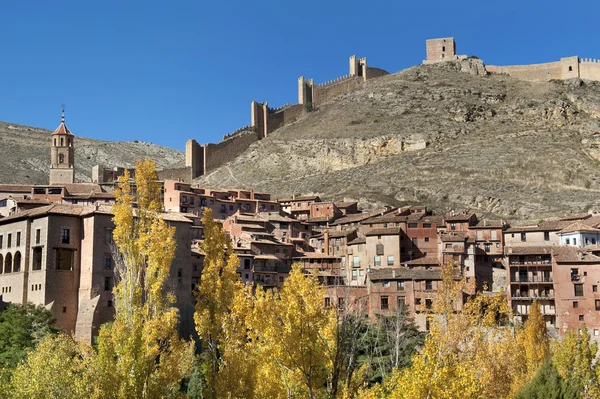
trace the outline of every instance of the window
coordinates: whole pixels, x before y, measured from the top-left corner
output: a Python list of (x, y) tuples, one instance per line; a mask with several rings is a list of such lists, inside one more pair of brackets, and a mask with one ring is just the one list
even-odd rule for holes
[(398, 280), (397, 283), (397, 289), (400, 290), (404, 290), (405, 288), (405, 284), (404, 280)]
[(10, 232), (7, 236), (7, 248), (11, 248), (12, 244), (12, 235)]
[(379, 256), (375, 256), (374, 259), (374, 266), (381, 266), (381, 257)]
[(600, 311), (600, 300), (595, 300), (595, 309), (596, 311)]
[[(59, 154), (59, 163), (64, 163), (64, 154)], [(62, 137), (61, 139), (61, 145), (62, 143)]]
[(570, 239), (568, 238), (567, 237), (565, 241), (566, 245), (570, 245)]
[(3, 245), (3, 235), (0, 235), (0, 249), (2, 249)]
[(388, 256), (387, 259), (387, 265), (389, 266), (393, 266), (394, 264), (394, 256)]
[(357, 280), (357, 274), (358, 276), (357, 270), (352, 270), (352, 280), (355, 281)]
[(451, 222), (450, 225), (450, 229), (452, 230), (456, 230), (456, 224), (455, 222)]
[(56, 270), (73, 270), (74, 251), (69, 249), (64, 249), (56, 249)]
[(442, 46), (442, 51), (445, 51), (445, 46)]
[(345, 304), (344, 299), (345, 298), (342, 297), (338, 298), (338, 307), (339, 309), (343, 309)]
[(432, 224), (430, 223), (424, 223), (423, 226), (423, 228), (432, 228)]
[(398, 297), (397, 300), (397, 304), (398, 308), (404, 308), (402, 307), (406, 306), (406, 302), (405, 297)]
[(245, 204), (245, 209), (249, 211), (251, 208), (250, 204)]
[(490, 252), (491, 250), (491, 244), (489, 243), (485, 243), (484, 246), (484, 251), (486, 252)]
[(427, 309), (431, 309), (432, 307), (433, 300), (431, 299), (426, 299), (425, 301), (425, 305)]
[(574, 295), (577, 296), (583, 296), (583, 284), (574, 284)]
[(41, 270), (42, 264), (42, 248), (40, 247), (35, 247), (33, 250), (33, 261), (32, 270)]
[(384, 253), (384, 248), (383, 244), (377, 244), (376, 247), (376, 255), (383, 255)]
[(381, 309), (384, 310), (389, 308), (388, 301), (388, 296), (382, 296), (380, 302), (381, 300)]
[(424, 242), (430, 242), (430, 237), (424, 237)]
[(61, 238), (61, 242), (64, 244), (68, 244), (70, 241), (70, 229), (62, 229)]
[(420, 307), (421, 303), (421, 298), (415, 298), (415, 305), (419, 305)]
[(106, 229), (105, 230), (105, 235), (104, 240), (105, 244), (111, 244), (113, 239), (113, 229), (109, 228), (108, 228)]
[(573, 308), (578, 308), (578, 301), (573, 301)]
[(576, 246), (577, 244), (577, 239), (575, 238), (573, 238), (573, 245)]
[(62, 312), (65, 313), (67, 313), (67, 307), (65, 306), (62, 307)]
[(599, 335), (599, 330), (598, 329), (594, 329), (594, 336), (599, 336), (600, 334)]
[(425, 288), (426, 290), (430, 290), (434, 289), (432, 287), (432, 281), (430, 280), (426, 280), (425, 283)]
[(112, 269), (112, 256), (109, 254), (105, 254), (104, 259), (104, 269), (108, 270)]
[(416, 228), (418, 227), (418, 223), (409, 223), (408, 226), (408, 228)]
[(597, 285), (593, 285), (592, 287), (592, 291), (595, 292), (597, 292), (597, 288), (598, 286)]
[(579, 321), (582, 322), (584, 321), (584, 315), (579, 315)]
[(107, 306), (110, 307), (114, 306), (113, 305), (113, 304), (112, 300), (108, 300), (107, 302)]
[(477, 230), (476, 233), (476, 239), (479, 240), (483, 240), (483, 231), (481, 230)]
[(16, 245), (18, 248), (21, 244), (21, 232), (17, 232), (16, 237)]
[(452, 244), (450, 243), (446, 243), (445, 246), (446, 249), (450, 249), (452, 248)]
[(521, 240), (522, 242), (526, 242), (526, 233), (522, 232), (524, 233), (521, 233)]
[(569, 66), (568, 69), (570, 73), (572, 70), (572, 66)]
[(386, 280), (382, 281), (382, 286), (385, 288), (389, 288), (390, 286), (390, 282), (389, 280)]
[(111, 291), (112, 289), (112, 278), (110, 277), (105, 277), (104, 282), (104, 290), (107, 291)]
[(324, 299), (324, 306), (326, 307), (330, 307), (331, 305), (331, 299), (327, 297), (325, 298)]
[(492, 230), (490, 233), (490, 239), (493, 241), (497, 240), (497, 232), (496, 230)]
[(40, 244), (41, 238), (41, 229), (36, 229), (35, 238), (35, 244)]

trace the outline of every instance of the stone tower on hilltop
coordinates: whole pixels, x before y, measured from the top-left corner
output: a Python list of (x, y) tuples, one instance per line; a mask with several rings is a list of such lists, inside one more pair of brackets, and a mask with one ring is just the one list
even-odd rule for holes
[(51, 146), (51, 160), (49, 184), (65, 184), (74, 183), (74, 136), (67, 127), (65, 123), (64, 109), (63, 108), (60, 124), (52, 134), (51, 137), (52, 141)]

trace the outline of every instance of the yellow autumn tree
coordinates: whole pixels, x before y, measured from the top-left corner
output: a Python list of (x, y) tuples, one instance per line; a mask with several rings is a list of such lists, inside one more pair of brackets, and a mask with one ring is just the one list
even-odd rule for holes
[(138, 162), (135, 169), (135, 193), (133, 189), (128, 171), (120, 178), (116, 192), (116, 203), (113, 208), (115, 228), (113, 235), (115, 246), (115, 276), (118, 282), (113, 292), (115, 299), (115, 321), (102, 326), (98, 340), (98, 355), (95, 364), (96, 377), (98, 381), (95, 385), (95, 396), (101, 398), (158, 398), (175, 395), (179, 390), (181, 381), (191, 370), (193, 359), (193, 343), (182, 340), (178, 335), (178, 311), (172, 306), (176, 298), (166, 290), (165, 283), (170, 273), (171, 264), (175, 256), (174, 228), (168, 226), (161, 216), (160, 186), (157, 180), (154, 163), (148, 160)]
[(518, 364), (525, 364), (524, 355), (518, 343), (513, 328), (506, 325), (511, 313), (505, 296), (501, 293), (490, 295), (477, 294), (468, 300), (461, 306), (463, 294), (466, 290), (464, 279), (458, 279), (458, 270), (450, 264), (443, 267), (442, 278), (430, 317), (431, 330), (420, 353), (413, 358), (411, 367), (403, 370), (396, 370), (383, 383), (368, 390), (361, 391), (359, 397), (404, 399), (413, 398), (445, 399), (460, 398), (511, 398), (519, 380), (524, 379), (523, 370)]
[(547, 359), (550, 353), (549, 340), (545, 322), (542, 315), (539, 302), (534, 301), (530, 307), (528, 318), (521, 329), (517, 333), (516, 339), (518, 344), (524, 355), (524, 361), (521, 365), (524, 376), (520, 381), (522, 386), (514, 387), (517, 391), (536, 374), (538, 370)]
[(337, 320), (335, 314), (331, 309), (324, 308), (324, 288), (319, 282), (316, 274), (306, 275), (299, 264), (295, 264), (279, 292), (267, 292), (257, 289), (253, 320), (255, 338), (261, 345), (263, 367), (271, 374), (271, 378), (279, 377), (279, 387), (270, 385), (273, 397), (304, 398), (312, 399), (326, 395), (326, 383), (331, 373), (331, 362), (328, 355), (329, 347), (334, 340)]
[[(232, 318), (231, 314), (235, 298), (239, 301), (243, 298), (241, 292), (243, 287), (237, 271), (239, 260), (232, 250), (231, 243), (220, 224), (213, 219), (211, 209), (206, 209), (202, 218), (204, 237), (202, 248), (205, 255), (203, 270), (199, 287), (196, 293), (196, 307), (194, 317), (196, 330), (202, 342), (205, 362), (206, 397), (211, 399), (219, 397), (220, 393), (218, 389), (219, 381), (219, 372), (221, 368), (223, 345), (231, 343), (230, 350), (241, 340), (243, 336), (233, 336), (234, 332), (231, 328), (226, 330), (226, 324), (235, 325), (236, 320)], [(231, 358), (226, 367), (237, 367)], [(240, 328), (240, 334), (244, 334), (243, 328)], [(231, 342), (226, 341), (231, 338)]]
[(30, 353), (24, 363), (20, 364), (14, 371), (10, 385), (9, 392), (4, 392), (6, 398), (23, 399), (37, 398), (60, 399), (75, 399), (92, 397), (94, 388), (94, 378), (93, 369), (94, 355), (93, 350), (89, 345), (75, 342), (71, 336), (64, 334), (60, 334), (56, 336), (48, 336), (39, 343), (35, 350)]
[(572, 330), (567, 331), (565, 337), (561, 340), (555, 340), (552, 344), (552, 360), (560, 376), (567, 381), (581, 393), (583, 398), (596, 398), (600, 397), (600, 369), (595, 361), (596, 355), (598, 351), (598, 344), (590, 342), (590, 335), (584, 324), (581, 324), (580, 333)]

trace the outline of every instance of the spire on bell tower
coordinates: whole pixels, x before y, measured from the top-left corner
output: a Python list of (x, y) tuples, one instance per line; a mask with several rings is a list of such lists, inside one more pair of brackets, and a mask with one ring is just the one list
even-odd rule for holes
[(65, 124), (65, 105), (62, 104), (61, 122), (59, 126), (51, 135), (51, 155), (50, 178), (50, 184), (65, 184), (74, 183), (74, 137)]

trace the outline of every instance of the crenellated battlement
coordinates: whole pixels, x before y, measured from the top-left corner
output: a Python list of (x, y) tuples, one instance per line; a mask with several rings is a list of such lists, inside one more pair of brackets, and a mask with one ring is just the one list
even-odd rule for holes
[(349, 73), (331, 80), (316, 84), (313, 79), (306, 79), (302, 76), (298, 80), (298, 104), (286, 104), (273, 108), (269, 107), (267, 102), (252, 101), (251, 106), (251, 124), (240, 128), (229, 134), (224, 135), (222, 142), (215, 144), (199, 144), (194, 140), (189, 140), (186, 144), (186, 166), (191, 168), (192, 179), (205, 174), (209, 170), (214, 168), (232, 159), (239, 154), (255, 141), (262, 139), (281, 127), (296, 121), (307, 112), (311, 112), (314, 108), (336, 97), (357, 89), (366, 80), (390, 74), (383, 69), (367, 67), (367, 57), (358, 58), (354, 55), (349, 58)]

